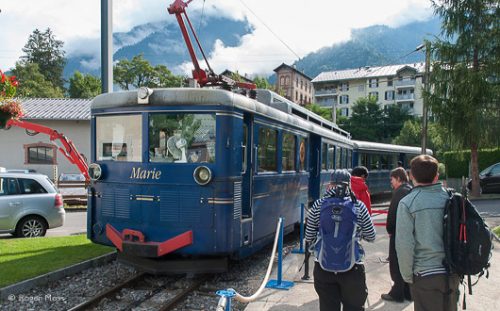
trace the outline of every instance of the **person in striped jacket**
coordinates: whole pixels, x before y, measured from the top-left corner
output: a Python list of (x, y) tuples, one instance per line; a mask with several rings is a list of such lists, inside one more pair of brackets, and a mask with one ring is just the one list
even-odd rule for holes
[[(372, 243), (375, 239), (376, 233), (371, 218), (367, 209), (362, 201), (357, 200), (354, 204), (356, 211), (357, 224), (356, 225), (356, 238), (355, 240), (359, 247), (361, 255), (356, 257), (356, 262), (350, 270), (343, 272), (334, 272), (324, 270), (316, 258), (313, 275), (314, 275), (314, 287), (319, 297), (320, 311), (340, 311), (342, 306), (344, 311), (353, 311), (364, 310), (364, 306), (367, 296), (367, 292), (365, 270), (363, 263), (364, 254), (360, 242), (362, 239)], [(340, 193), (343, 188), (337, 186), (344, 185), (350, 185), (350, 180), (351, 176), (347, 170), (343, 169), (334, 171), (331, 176), (330, 189), (319, 199), (315, 201), (308, 213), (306, 228), (306, 241), (312, 246), (317, 239), (320, 228), (320, 216), (322, 204), (326, 199), (336, 197), (345, 197), (346, 200), (351, 200), (350, 187), (347, 187), (347, 192)]]

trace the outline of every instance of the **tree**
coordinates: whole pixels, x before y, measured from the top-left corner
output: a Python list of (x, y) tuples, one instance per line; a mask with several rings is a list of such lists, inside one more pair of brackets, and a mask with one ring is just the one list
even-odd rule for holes
[(424, 99), (428, 101), (433, 114), (439, 123), (450, 129), (458, 141), (471, 149), (472, 187), (472, 195), (479, 196), (478, 155), (478, 149), (489, 136), (497, 134), (490, 131), (492, 122), (498, 122), (500, 108), (498, 75), (500, 67), (500, 60), (498, 50), (498, 35), (500, 31), (500, 5), (498, 0), (432, 0), (434, 12), (442, 18), (442, 39), (436, 39), (431, 45), (433, 54), (437, 59), (432, 66), (430, 81), (432, 93), (424, 93)]
[(164, 87), (178, 87), (182, 85), (183, 78), (179, 76), (174, 75), (166, 66), (162, 65), (152, 66), (141, 54), (133, 57), (134, 58), (130, 61), (126, 59), (120, 60), (114, 68), (114, 80), (122, 89), (129, 90), (130, 88), (149, 87), (153, 88)]
[(39, 68), (39, 72), (53, 85), (62, 89), (64, 88), (63, 71), (66, 61), (64, 57), (65, 53), (62, 49), (64, 42), (59, 40), (57, 41), (50, 28), (47, 28), (45, 32), (35, 29), (29, 37), (28, 41), (22, 50), (25, 54), (21, 59), (22, 64), (37, 64)]
[(345, 123), (340, 126), (351, 133), (352, 137), (357, 140), (380, 141), (383, 136), (383, 113), (373, 96), (369, 98), (359, 98), (352, 107), (352, 113), (351, 118), (347, 119)]
[(96, 96), (101, 93), (101, 79), (91, 75), (83, 74), (78, 71), (76, 71), (69, 81), (69, 86), (68, 90), (70, 98), (92, 98)]
[(327, 107), (323, 107), (317, 104), (308, 104), (304, 106), (306, 107), (305, 108), (320, 116), (329, 121), (332, 121), (332, 112), (331, 108)]
[(60, 98), (64, 97), (64, 93), (62, 89), (53, 85), (40, 71), (38, 63), (29, 63), (17, 62), (15, 67), (12, 71), (17, 78), (19, 82), (17, 93), (17, 97), (38, 98)]
[(257, 77), (252, 81), (256, 84), (257, 88), (262, 89), (267, 89), (271, 90), (274, 89), (274, 86), (271, 84), (269, 82), (266, 78), (262, 77)]
[(389, 105), (384, 109), (383, 118), (383, 135), (384, 141), (389, 142), (400, 133), (401, 130), (406, 121), (412, 118), (409, 113), (408, 109), (402, 108), (398, 105)]

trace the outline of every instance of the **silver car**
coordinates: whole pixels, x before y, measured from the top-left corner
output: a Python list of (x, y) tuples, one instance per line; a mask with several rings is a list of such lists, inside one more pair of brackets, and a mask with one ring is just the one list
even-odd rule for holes
[(63, 199), (50, 179), (45, 175), (40, 174), (0, 172), (0, 233), (10, 233), (18, 237), (37, 237), (44, 236), (47, 229), (63, 226), (65, 218), (65, 211), (63, 207)]

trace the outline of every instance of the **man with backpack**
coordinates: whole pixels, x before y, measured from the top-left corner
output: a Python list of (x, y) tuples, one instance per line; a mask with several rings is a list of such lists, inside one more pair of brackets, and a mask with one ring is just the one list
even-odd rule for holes
[(367, 295), (365, 271), (363, 263), (364, 252), (360, 243), (361, 239), (371, 242), (375, 240), (376, 233), (368, 211), (364, 203), (356, 199), (350, 188), (350, 174), (346, 169), (334, 171), (331, 176), (331, 187), (322, 198), (315, 201), (308, 214), (306, 230), (306, 241), (313, 245), (314, 251), (316, 257), (314, 271), (314, 286), (319, 297), (320, 311), (341, 311), (341, 305), (344, 311), (356, 311), (363, 310)]
[(412, 159), (410, 166), (411, 174), (413, 178), (414, 186), (413, 190), (400, 201), (397, 211), (396, 230), (396, 251), (401, 274), (405, 282), (409, 283), (415, 311), (453, 311), (457, 310), (459, 278), (457, 274), (448, 274), (444, 265), (445, 255), (445, 249), (443, 237), (443, 218), (446, 204), (449, 197), (447, 192), (438, 181), (438, 161), (430, 155), (420, 155)]

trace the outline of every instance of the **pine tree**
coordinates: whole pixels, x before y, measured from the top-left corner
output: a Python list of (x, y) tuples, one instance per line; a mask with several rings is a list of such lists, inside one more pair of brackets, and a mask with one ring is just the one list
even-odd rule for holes
[(64, 88), (63, 72), (66, 61), (65, 57), (65, 53), (62, 49), (64, 42), (56, 39), (50, 28), (47, 28), (45, 32), (35, 29), (28, 39), (28, 41), (22, 50), (26, 54), (21, 57), (21, 65), (32, 64), (37, 64), (40, 71), (47, 80), (52, 83), (55, 87)]
[(430, 108), (437, 121), (451, 130), (456, 139), (471, 149), (472, 187), (472, 195), (479, 195), (478, 158), (478, 149), (490, 135), (499, 135), (491, 132), (492, 122), (500, 122), (499, 79), (499, 71), (500, 5), (498, 0), (432, 0), (434, 12), (442, 18), (442, 38), (435, 40), (432, 44), (432, 53), (436, 60), (432, 66), (430, 82), (431, 92), (425, 94), (425, 98), (429, 100)]

